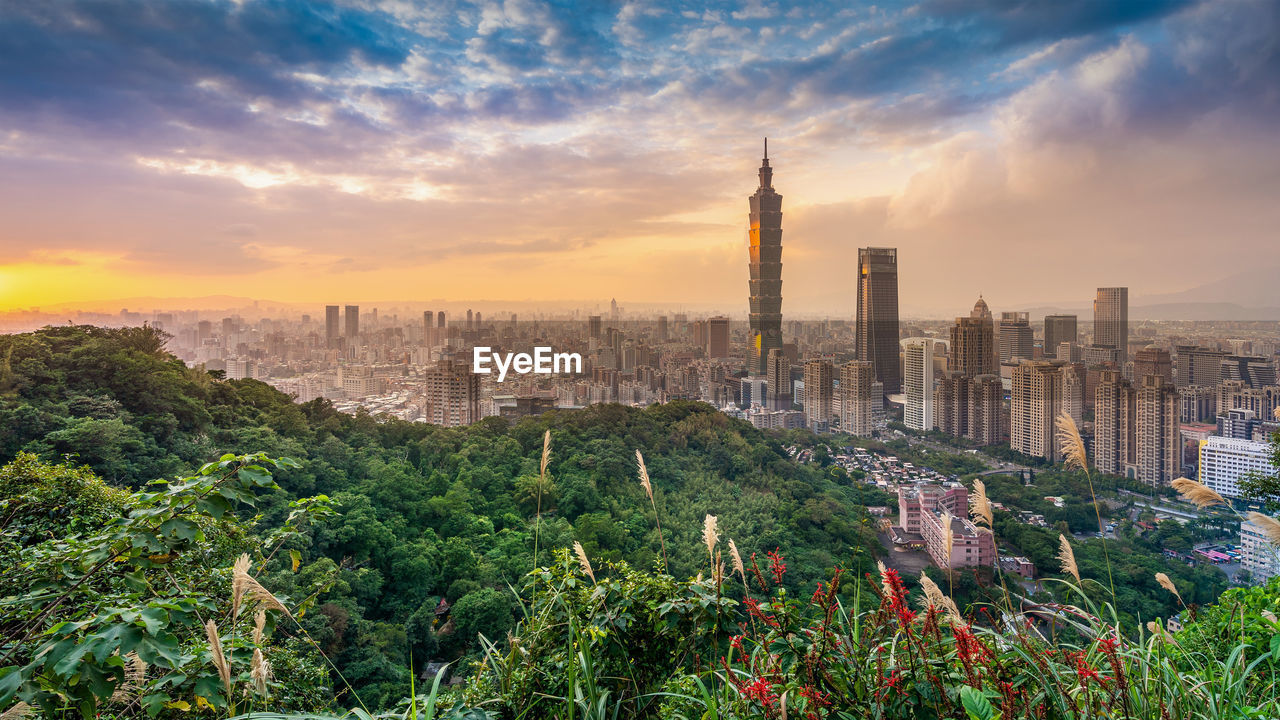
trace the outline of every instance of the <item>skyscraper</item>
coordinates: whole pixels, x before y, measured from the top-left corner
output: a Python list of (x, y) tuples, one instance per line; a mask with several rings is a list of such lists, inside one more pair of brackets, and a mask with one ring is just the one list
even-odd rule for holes
[(903, 386), (905, 395), (904, 408), (904, 424), (914, 430), (927, 432), (934, 428), (934, 390), (933, 386), (934, 352), (934, 340), (929, 338), (910, 338), (900, 342), (903, 349)]
[(749, 250), (750, 328), (748, 358), (748, 371), (754, 375), (766, 375), (769, 350), (782, 347), (781, 312), (782, 197), (772, 187), (772, 170), (769, 164), (766, 138), (764, 156), (759, 172), (759, 187), (749, 200)]
[(668, 341), (669, 337), (668, 320), (666, 316), (659, 316), (657, 323), (657, 342), (664, 343)]
[(804, 365), (804, 413), (808, 426), (816, 432), (825, 432), (831, 423), (834, 376), (834, 366), (830, 362), (819, 360), (811, 360)]
[(950, 332), (951, 346), (950, 371), (960, 375), (973, 376), (998, 372), (998, 359), (995, 352), (993, 318), (985, 301), (980, 297), (968, 317), (957, 317)]
[(1030, 361), (1024, 360), (1013, 369), (1011, 390), (1010, 425), (1010, 446), (1015, 450), (1034, 457), (1041, 457), (1056, 463), (1063, 457), (1055, 437), (1056, 431), (1056, 420), (1062, 406), (1062, 374), (1060, 365), (1045, 361)]
[(359, 307), (354, 305), (347, 305), (345, 308), (345, 333), (349, 345), (355, 343), (359, 335)]
[(1123, 364), (1127, 358), (1128, 342), (1128, 287), (1112, 287), (1110, 288), (1098, 288), (1094, 306), (1094, 345), (1116, 349), (1119, 354), (1119, 362)]
[[(1047, 356), (1057, 353), (1062, 342), (1078, 343), (1077, 315), (1045, 315), (1044, 330), (1043, 352)], [(1071, 360), (1071, 358), (1060, 358), (1064, 360)]]
[(325, 310), (326, 343), (328, 347), (332, 347), (336, 344), (337, 340), (340, 335), (340, 319), (339, 306), (335, 305), (328, 305)]
[(1001, 363), (1017, 362), (1023, 359), (1034, 359), (1033, 354), (1034, 341), (1028, 312), (1003, 312), (1000, 323), (999, 338), (999, 354)]
[(870, 362), (855, 360), (842, 365), (840, 369), (840, 384), (838, 393), (840, 398), (840, 429), (845, 432), (861, 436), (870, 436), (874, 428), (872, 406), (872, 367)]
[(437, 327), (442, 329), (446, 327), (446, 313), (443, 311), (437, 311)]
[(876, 380), (883, 383), (883, 392), (887, 395), (901, 393), (902, 380), (899, 357), (898, 283), (897, 248), (860, 248), (858, 258), (857, 308), (855, 346), (857, 358), (872, 362)]
[(601, 335), (602, 323), (601, 316), (597, 315), (588, 316), (588, 337), (590, 338), (599, 339)]
[(723, 316), (711, 317), (707, 322), (707, 352), (709, 358), (725, 358), (729, 356), (729, 318)]
[(466, 321), (465, 330), (473, 330), (473, 312), (471, 309), (467, 309), (466, 317)]

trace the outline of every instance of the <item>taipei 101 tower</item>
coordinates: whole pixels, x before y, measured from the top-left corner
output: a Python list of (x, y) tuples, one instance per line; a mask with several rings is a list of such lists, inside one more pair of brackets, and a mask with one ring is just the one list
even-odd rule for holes
[(750, 276), (750, 332), (749, 373), (754, 376), (766, 375), (770, 349), (782, 348), (781, 325), (781, 309), (782, 197), (772, 187), (772, 172), (767, 155), (767, 137), (764, 146), (764, 156), (759, 172), (759, 187), (750, 198), (749, 262)]

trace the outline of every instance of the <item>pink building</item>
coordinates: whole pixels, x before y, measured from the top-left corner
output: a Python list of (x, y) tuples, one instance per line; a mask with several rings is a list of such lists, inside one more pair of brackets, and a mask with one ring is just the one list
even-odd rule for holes
[[(951, 568), (993, 566), (996, 556), (993, 536), (985, 530), (980, 530), (968, 518), (969, 513), (968, 492), (962, 484), (950, 482), (942, 485), (922, 484), (899, 487), (900, 525), (904, 532), (921, 536), (929, 556), (938, 567)], [(948, 549), (946, 542), (947, 533), (942, 521), (944, 511), (951, 514), (951, 543)]]

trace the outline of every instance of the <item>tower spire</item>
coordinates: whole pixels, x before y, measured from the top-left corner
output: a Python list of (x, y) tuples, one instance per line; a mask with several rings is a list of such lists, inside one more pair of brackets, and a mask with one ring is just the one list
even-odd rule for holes
[(768, 156), (768, 152), (767, 137), (764, 137), (764, 160), (766, 160), (767, 162)]

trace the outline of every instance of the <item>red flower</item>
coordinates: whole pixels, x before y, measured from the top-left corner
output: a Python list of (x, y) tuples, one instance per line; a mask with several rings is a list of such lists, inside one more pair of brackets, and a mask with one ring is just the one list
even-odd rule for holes
[(749, 699), (755, 700), (766, 708), (771, 708), (778, 703), (778, 696), (774, 692), (772, 686), (763, 678), (759, 678), (746, 687), (743, 694)]
[(781, 584), (783, 576), (787, 568), (784, 562), (784, 558), (779, 553), (778, 549), (767, 553), (770, 560), (770, 564), (769, 569), (773, 576), (774, 584)]

